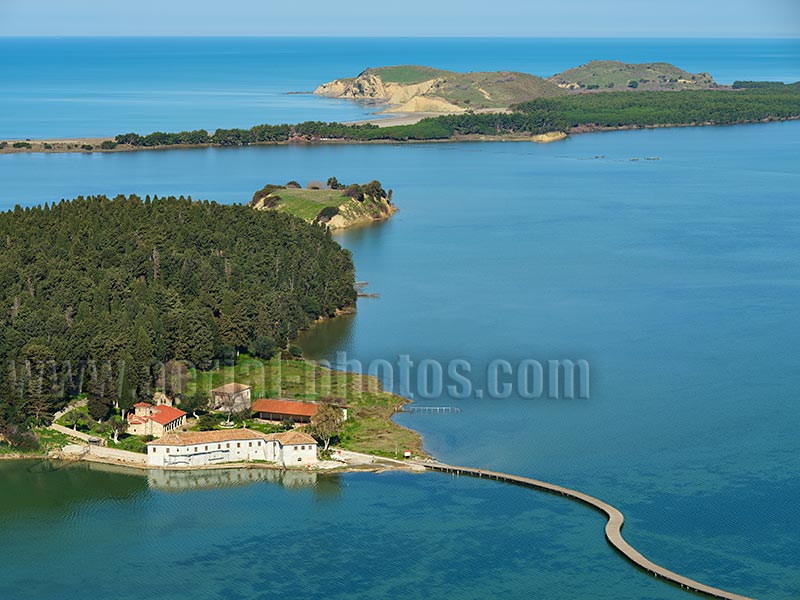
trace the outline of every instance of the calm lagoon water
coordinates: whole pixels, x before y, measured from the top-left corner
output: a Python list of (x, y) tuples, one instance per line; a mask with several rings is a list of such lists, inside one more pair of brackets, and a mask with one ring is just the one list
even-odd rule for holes
[[(427, 449), (442, 460), (522, 473), (587, 491), (620, 507), (627, 516), (626, 537), (648, 557), (688, 576), (758, 598), (800, 597), (799, 412), (797, 403), (800, 284), (800, 122), (747, 126), (619, 132), (578, 136), (557, 144), (499, 143), (245, 148), (83, 155), (9, 155), (0, 157), (0, 209), (95, 193), (184, 194), (226, 202), (244, 202), (266, 182), (337, 177), (344, 182), (377, 178), (393, 189), (400, 212), (388, 223), (338, 235), (353, 253), (359, 276), (381, 297), (361, 300), (357, 316), (324, 323), (302, 339), (308, 355), (323, 358), (345, 350), (352, 359), (470, 359), (478, 386), (489, 360), (584, 358), (591, 364), (591, 397), (587, 400), (426, 398), (428, 404), (459, 404), (461, 414), (433, 416), (402, 415), (399, 421), (423, 433)], [(158, 597), (185, 596), (190, 584), (194, 597), (260, 597), (291, 590), (309, 596), (415, 597), (679, 598), (686, 595), (629, 567), (602, 540), (603, 517), (563, 499), (492, 483), (425, 474), (352, 475), (306, 483), (265, 481), (233, 487), (222, 484), (169, 492), (141, 476), (101, 472), (80, 467), (48, 471), (25, 463), (0, 463), (0, 555), (9, 557), (0, 568), (0, 597), (78, 598), (87, 590), (122, 598), (156, 593), (134, 583), (146, 568), (162, 583)], [(703, 42), (693, 60), (724, 70), (726, 42)], [(775, 61), (752, 59), (752, 79), (777, 67)], [(443, 54), (413, 61), (455, 68)], [(666, 42), (660, 57), (669, 61), (677, 46)], [(573, 54), (598, 52), (593, 41)], [(119, 571), (96, 568), (110, 560)], [(51, 576), (41, 577), (44, 556)]]

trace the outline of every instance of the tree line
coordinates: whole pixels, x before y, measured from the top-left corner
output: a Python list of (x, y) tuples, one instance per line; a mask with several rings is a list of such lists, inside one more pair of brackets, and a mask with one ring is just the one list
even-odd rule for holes
[(48, 421), (52, 413), (81, 391), (87, 394), (93, 414), (110, 413), (113, 406), (128, 410), (135, 402), (149, 398), (163, 373), (159, 366), (182, 359), (204, 369), (216, 359), (229, 359), (243, 350), (267, 359), (312, 322), (356, 301), (352, 255), (331, 239), (328, 230), (283, 213), (181, 198), (93, 196), (30, 208), (19, 208), (0, 214), (0, 365), (0, 430), (16, 424), (33, 425)]
[(583, 126), (619, 127), (626, 126), (687, 125), (705, 123), (728, 124), (800, 117), (800, 83), (778, 85), (773, 82), (738, 82), (737, 90), (703, 90), (582, 93), (550, 98), (540, 98), (514, 106), (509, 113), (465, 113), (426, 118), (414, 124), (380, 127), (371, 123), (350, 125), (334, 122), (309, 121), (292, 125), (258, 125), (248, 129), (218, 129), (213, 133), (203, 130), (172, 133), (156, 132), (145, 135), (127, 133), (116, 136), (116, 143), (142, 147), (173, 145), (201, 145), (234, 146), (299, 141), (375, 141), (379, 140), (400, 141), (448, 139), (464, 135), (536, 134), (551, 131), (564, 131)]

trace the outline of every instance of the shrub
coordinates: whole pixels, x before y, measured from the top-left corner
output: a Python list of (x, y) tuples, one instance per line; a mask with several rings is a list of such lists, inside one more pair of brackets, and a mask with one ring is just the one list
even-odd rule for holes
[(341, 184), (336, 177), (330, 177), (327, 181), (327, 187), (332, 190), (344, 189), (345, 185)]
[(82, 144), (81, 147), (81, 149), (89, 151), (93, 150), (93, 146), (89, 144)]
[(100, 144), (100, 148), (104, 150), (111, 150), (116, 148), (118, 144), (114, 141), (110, 140), (105, 140)]
[(286, 183), (285, 188), (290, 189), (301, 189), (302, 186), (296, 181), (293, 180)]
[(352, 184), (346, 188), (343, 192), (344, 195), (358, 201), (363, 201), (364, 197), (364, 193), (360, 185), (356, 184)]
[(385, 198), (387, 195), (380, 182), (376, 180), (374, 180), (363, 186), (364, 195), (377, 199)]
[(307, 182), (306, 188), (310, 190), (320, 190), (324, 188), (326, 186), (320, 181), (314, 180)]
[(630, 80), (627, 85), (630, 88), (634, 88), (632, 89), (638, 88), (638, 81), (634, 80)]
[(33, 431), (23, 429), (18, 426), (10, 426), (3, 432), (3, 436), (7, 441), (10, 446), (21, 451), (30, 451), (37, 450), (40, 446), (40, 441), (37, 435)]
[(30, 148), (32, 147), (30, 143), (21, 141), (13, 143), (13, 147), (16, 148)]
[(335, 206), (325, 206), (319, 213), (316, 218), (317, 221), (322, 222), (326, 222), (339, 213), (339, 208)]
[[(284, 189), (284, 186), (273, 184), (266, 184), (263, 188), (255, 192), (250, 203), (253, 204), (260, 200), (264, 199), (275, 191), (277, 190)], [(280, 199), (278, 197), (278, 202)]]
[(7, 143), (6, 141), (2, 141), (1, 143), (0, 141), (0, 149), (2, 149), (6, 148), (8, 144)]
[(259, 336), (248, 346), (248, 352), (255, 357), (263, 359), (269, 359), (274, 355), (277, 349), (277, 345), (274, 339), (268, 336)]
[(294, 358), (298, 358), (302, 357), (302, 349), (297, 345), (293, 344), (291, 345), (290, 345), (288, 349), (290, 353)]
[(218, 424), (219, 420), (217, 416), (210, 414), (204, 414), (199, 417), (198, 422), (198, 429), (201, 431), (209, 431), (215, 429), (216, 425)]

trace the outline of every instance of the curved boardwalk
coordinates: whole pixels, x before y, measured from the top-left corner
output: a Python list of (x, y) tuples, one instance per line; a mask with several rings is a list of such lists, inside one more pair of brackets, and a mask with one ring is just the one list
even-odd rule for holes
[(572, 498), (604, 513), (608, 518), (605, 530), (606, 539), (622, 555), (637, 566), (657, 578), (662, 578), (685, 589), (713, 597), (734, 600), (751, 600), (750, 598), (703, 584), (669, 570), (647, 559), (626, 542), (621, 533), (624, 521), (623, 514), (616, 507), (584, 493), (534, 479), (503, 473), (466, 467), (453, 466), (439, 463), (419, 463), (419, 464), (431, 470), (477, 477), (484, 477), (545, 491)]

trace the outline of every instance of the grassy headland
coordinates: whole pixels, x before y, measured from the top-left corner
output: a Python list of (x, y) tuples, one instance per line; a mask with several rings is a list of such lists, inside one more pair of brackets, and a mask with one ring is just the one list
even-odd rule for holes
[(307, 189), (303, 189), (295, 182), (289, 182), (285, 186), (269, 184), (255, 193), (249, 205), (257, 210), (275, 210), (294, 215), (310, 223), (324, 223), (331, 229), (341, 229), (360, 224), (388, 219), (396, 210), (391, 200), (392, 190), (386, 192), (379, 181), (373, 181), (366, 184), (341, 185), (336, 178), (332, 176), (325, 185), (320, 182), (310, 182)]
[(707, 73), (693, 74), (667, 63), (628, 64), (616, 61), (594, 61), (545, 79), (531, 74), (511, 71), (461, 73), (414, 65), (368, 68), (354, 78), (338, 79), (319, 86), (314, 93), (331, 97), (382, 102), (387, 105), (386, 112), (415, 112), (426, 111), (454, 113), (470, 110), (498, 110), (538, 98), (564, 96), (574, 92), (617, 90), (650, 90), (715, 89), (719, 87)]

